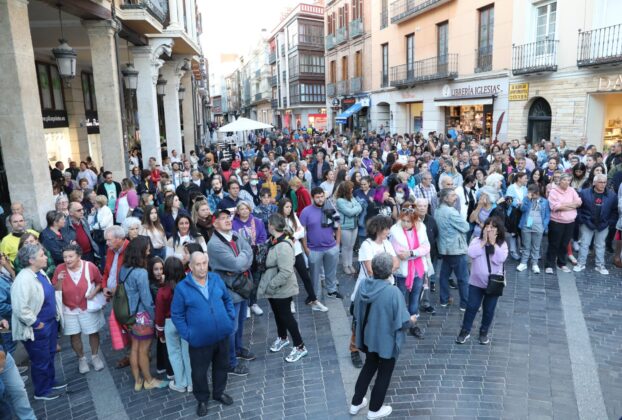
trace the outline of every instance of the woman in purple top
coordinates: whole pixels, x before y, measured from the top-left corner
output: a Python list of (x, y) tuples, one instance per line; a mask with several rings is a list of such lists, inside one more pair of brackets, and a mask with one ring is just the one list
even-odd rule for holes
[[(480, 344), (485, 345), (489, 343), (488, 330), (492, 323), (498, 297), (485, 294), (488, 283), (489, 273), (504, 275), (504, 263), (508, 255), (508, 247), (504, 240), (505, 236), (505, 229), (502, 221), (494, 216), (485, 221), (479, 237), (475, 237), (471, 242), (468, 249), (468, 254), (471, 259), (471, 272), (469, 280), (469, 290), (467, 307), (463, 320), (462, 328), (456, 342), (463, 345), (470, 337), (470, 331), (474, 320), (480, 307), (483, 309), (482, 319), (480, 327), (479, 340)], [(490, 273), (488, 269), (487, 255), (490, 262)]]

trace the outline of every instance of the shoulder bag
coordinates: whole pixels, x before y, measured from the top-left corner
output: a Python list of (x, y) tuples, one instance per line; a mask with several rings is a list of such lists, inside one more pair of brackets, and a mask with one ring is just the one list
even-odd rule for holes
[[(87, 299), (87, 312), (97, 312), (101, 310), (106, 304), (106, 298), (101, 290), (91, 299)], [(88, 295), (96, 286), (95, 284), (91, 282), (89, 265), (87, 262), (83, 262), (83, 270), (85, 270), (85, 277), (88, 285), (86, 294)]]
[(488, 270), (488, 284), (485, 293), (490, 296), (502, 296), (504, 288), (506, 284), (505, 280), (504, 275), (494, 274), (491, 273), (491, 267), (489, 255), (485, 248), (485, 252)]

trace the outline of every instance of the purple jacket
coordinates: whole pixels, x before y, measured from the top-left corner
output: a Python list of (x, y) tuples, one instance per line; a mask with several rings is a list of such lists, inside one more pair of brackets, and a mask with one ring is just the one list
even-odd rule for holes
[[(469, 284), (481, 288), (486, 288), (488, 283), (488, 275), (489, 275), (486, 258), (486, 247), (483, 247), (480, 239), (476, 236), (471, 242), (468, 248), (468, 255), (471, 259), (471, 271), (469, 280)], [(491, 267), (491, 274), (504, 274), (503, 265), (508, 255), (508, 250), (507, 245), (504, 241), (501, 246), (495, 245), (493, 254), (489, 256)]]
[[(239, 217), (235, 217), (232, 222), (232, 230), (240, 236), (244, 238), (253, 246), (267, 242), (267, 235), (265, 226), (262, 220), (256, 217), (251, 214), (249, 218), (245, 223), (240, 220)], [(255, 228), (255, 236), (254, 241), (251, 233), (252, 231), (252, 220), (254, 220)]]

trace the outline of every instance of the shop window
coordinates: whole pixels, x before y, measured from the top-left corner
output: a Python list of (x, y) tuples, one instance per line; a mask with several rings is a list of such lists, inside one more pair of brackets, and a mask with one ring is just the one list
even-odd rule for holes
[(56, 66), (44, 63), (36, 63), (37, 74), (40, 98), (41, 106), (43, 110), (47, 110), (64, 111), (65, 109), (63, 92), (62, 87), (62, 82)]
[(529, 110), (528, 123), (528, 130), (527, 137), (530, 142), (539, 142), (543, 139), (550, 140), (551, 126), (552, 115), (549, 103), (544, 98), (537, 98), (531, 106)]
[(96, 100), (94, 83), (93, 76), (91, 73), (82, 72), (81, 76), (82, 88), (83, 95), (84, 101), (85, 111), (97, 111), (97, 105)]

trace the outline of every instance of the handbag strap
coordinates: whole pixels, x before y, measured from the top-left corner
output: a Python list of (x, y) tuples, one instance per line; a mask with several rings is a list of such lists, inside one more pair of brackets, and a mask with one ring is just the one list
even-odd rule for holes
[[(487, 261), (488, 273), (490, 275), (492, 274), (491, 265), (488, 252), (485, 249), (486, 261)], [(503, 263), (502, 268), (502, 275), (505, 271), (504, 267), (505, 265), (505, 263)], [(486, 247), (488, 246), (487, 244)], [(494, 248), (494, 245), (493, 246)]]

